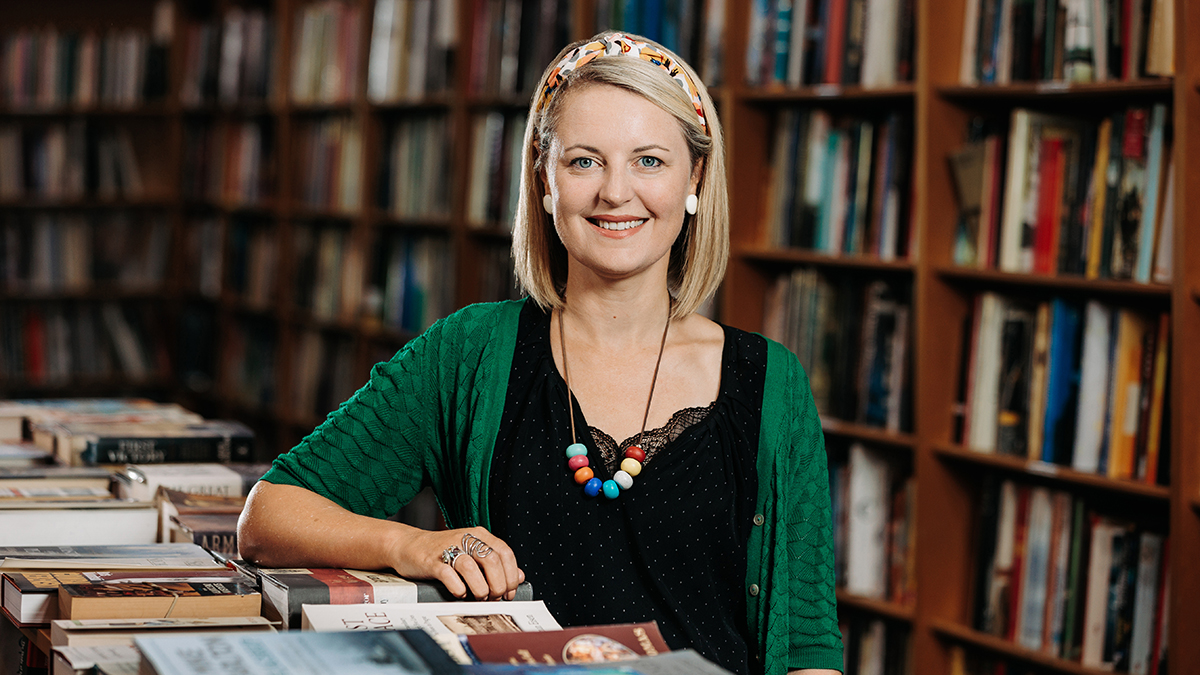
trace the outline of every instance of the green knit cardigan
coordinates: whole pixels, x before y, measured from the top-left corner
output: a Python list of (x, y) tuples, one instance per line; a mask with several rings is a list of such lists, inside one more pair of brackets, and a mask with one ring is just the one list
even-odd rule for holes
[[(432, 485), (449, 527), (490, 526), (488, 503), (490, 464), (503, 410), (523, 300), (469, 306), (435, 324), (388, 361), (374, 366), (369, 382), (290, 452), (279, 457), (263, 480), (309, 488), (355, 513), (383, 518), (394, 514), (425, 486)], [(772, 675), (799, 668), (843, 668), (842, 643), (836, 620), (830, 506), (823, 436), (805, 373), (794, 356), (781, 345), (769, 341), (757, 467), (759, 479), (755, 524), (748, 545), (746, 582), (749, 630), (759, 640), (752, 670)]]

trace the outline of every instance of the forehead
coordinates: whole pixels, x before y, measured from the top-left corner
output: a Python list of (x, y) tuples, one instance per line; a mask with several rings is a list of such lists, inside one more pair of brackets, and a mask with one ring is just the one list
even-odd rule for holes
[(605, 149), (625, 149), (655, 145), (686, 153), (687, 145), (681, 125), (675, 117), (642, 95), (608, 84), (593, 84), (566, 92), (562, 101), (554, 139), (564, 148), (579, 144)]

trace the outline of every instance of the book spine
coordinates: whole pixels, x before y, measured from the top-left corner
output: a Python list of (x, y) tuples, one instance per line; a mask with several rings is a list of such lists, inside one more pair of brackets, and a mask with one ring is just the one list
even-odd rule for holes
[(105, 464), (152, 464), (186, 462), (217, 462), (248, 461), (252, 455), (253, 437), (230, 435), (221, 437), (202, 438), (194, 437), (168, 438), (104, 438), (89, 440), (81, 456), (83, 463), (88, 465)]

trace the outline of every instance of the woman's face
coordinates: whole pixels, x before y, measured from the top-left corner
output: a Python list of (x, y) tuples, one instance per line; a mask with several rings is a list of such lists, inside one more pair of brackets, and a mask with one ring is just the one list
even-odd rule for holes
[(567, 93), (556, 134), (551, 144), (543, 175), (546, 191), (553, 198), (555, 228), (570, 257), (569, 275), (592, 274), (607, 280), (627, 279), (652, 269), (666, 278), (669, 250), (681, 231), (685, 212), (685, 198), (696, 191), (701, 168), (693, 168), (685, 138), (676, 118), (642, 96), (610, 85), (592, 85)]

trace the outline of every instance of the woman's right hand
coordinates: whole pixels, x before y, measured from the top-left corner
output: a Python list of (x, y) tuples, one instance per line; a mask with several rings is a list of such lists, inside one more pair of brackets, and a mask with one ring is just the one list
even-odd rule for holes
[[(482, 527), (437, 531), (429, 531), (405, 527), (405, 535), (396, 542), (393, 566), (399, 575), (408, 578), (438, 579), (457, 598), (471, 597), (478, 600), (514, 599), (517, 586), (525, 580), (524, 572), (518, 566), (514, 553), (506, 543)], [(452, 562), (443, 562), (443, 552), (456, 550), (462, 553), (446, 555)]]
[[(411, 579), (437, 579), (456, 597), (482, 599), (513, 599), (517, 586), (526, 579), (510, 547), (482, 527), (428, 532), (405, 524), (353, 514), (327, 498), (300, 487), (259, 482), (252, 490), (240, 519), (238, 541), (241, 557), (265, 567), (325, 567), (373, 570), (392, 568), (401, 576)], [(443, 551), (455, 547), (466, 550), (471, 542), (467, 534), (483, 543), (472, 554), (463, 553), (454, 560), (452, 566), (442, 561)]]

